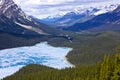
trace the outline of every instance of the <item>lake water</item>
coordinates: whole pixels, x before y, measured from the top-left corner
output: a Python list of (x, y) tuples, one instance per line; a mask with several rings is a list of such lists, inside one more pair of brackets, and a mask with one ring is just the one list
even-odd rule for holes
[(68, 62), (65, 57), (66, 56), (68, 52), (72, 50), (72, 48), (58, 47), (53, 47), (47, 44), (47, 42), (41, 42), (43, 43), (39, 43), (33, 46), (26, 47), (22, 47), (9, 49), (1, 50), (0, 53), (0, 79), (2, 79), (2, 78), (13, 74), (17, 71), (24, 66), (28, 65), (29, 64), (39, 64), (55, 68), (60, 69), (68, 67), (72, 67), (73, 65)]

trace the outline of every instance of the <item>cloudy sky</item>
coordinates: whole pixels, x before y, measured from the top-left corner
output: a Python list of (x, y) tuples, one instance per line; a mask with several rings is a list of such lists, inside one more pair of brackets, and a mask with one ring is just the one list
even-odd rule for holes
[(17, 3), (23, 10), (24, 11), (29, 15), (36, 16), (34, 17), (41, 18), (45, 18), (51, 16), (56, 16), (63, 15), (69, 12), (74, 11), (78, 9), (84, 9), (84, 8), (92, 6), (92, 7), (106, 5), (115, 4), (120, 3), (120, 0), (14, 0), (16, 4)]

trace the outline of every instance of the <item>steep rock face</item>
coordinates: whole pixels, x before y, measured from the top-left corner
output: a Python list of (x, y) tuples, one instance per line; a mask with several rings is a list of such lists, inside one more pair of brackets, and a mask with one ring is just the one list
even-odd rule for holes
[[(49, 35), (54, 34), (54, 35), (59, 33), (60, 32), (55, 29), (52, 29), (46, 25), (43, 24), (36, 21), (30, 17), (25, 14), (21, 9), (21, 8), (18, 7), (13, 1), (14, 0), (0, 0), (0, 30), (6, 32), (16, 33), (19, 34), (36, 35), (36, 34), (38, 35), (40, 34), (45, 35)], [(53, 31), (48, 31), (51, 30)]]

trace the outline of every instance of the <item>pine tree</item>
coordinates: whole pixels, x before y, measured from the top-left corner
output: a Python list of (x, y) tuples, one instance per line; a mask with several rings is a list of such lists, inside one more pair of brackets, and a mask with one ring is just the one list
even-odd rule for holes
[(120, 54), (116, 54), (115, 61), (115, 67), (113, 75), (112, 80), (120, 80)]
[(107, 56), (106, 54), (103, 61), (101, 64), (100, 75), (99, 80), (111, 80), (111, 77), (113, 73), (112, 69), (113, 71), (113, 68), (112, 63), (110, 55)]

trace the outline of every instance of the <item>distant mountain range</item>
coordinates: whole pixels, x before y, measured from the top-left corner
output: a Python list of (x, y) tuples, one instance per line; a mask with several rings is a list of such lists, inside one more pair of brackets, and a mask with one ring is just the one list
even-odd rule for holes
[[(115, 8), (119, 5), (111, 5), (108, 7), (105, 6), (101, 8), (96, 7), (98, 8), (91, 7), (84, 10), (77, 10), (74, 12), (67, 13), (67, 14), (61, 17), (55, 18), (48, 18), (41, 20), (38, 19), (33, 17), (28, 16), (11, 0), (1, 0), (0, 3), (0, 31), (13, 33), (27, 35), (61, 35), (62, 33), (62, 31), (58, 29), (49, 26), (47, 25), (51, 25), (55, 27), (57, 26), (58, 27), (65, 30), (76, 31), (76, 32), (83, 31), (103, 31), (110, 30), (119, 31), (120, 17), (119, 15), (120, 13), (119, 6), (116, 10)], [(116, 27), (113, 27), (114, 26)]]
[(98, 32), (113, 31), (120, 32), (120, 6), (118, 5), (111, 5), (108, 7), (103, 8), (105, 9), (91, 8), (87, 10), (82, 11), (84, 12), (75, 13), (77, 12), (72, 12), (68, 13), (65, 15), (59, 18), (47, 18), (43, 20), (40, 20), (38, 19), (39, 22), (42, 22), (46, 24), (53, 25), (55, 27), (61, 28), (61, 29), (69, 31), (79, 32), (83, 31), (82, 32), (86, 31), (84, 32)]
[(77, 32), (82, 31), (88, 31), (99, 32), (103, 31), (101, 32), (106, 31), (116, 31), (120, 32), (120, 6), (118, 6), (118, 8), (114, 10), (114, 11), (99, 15), (91, 19), (84, 22), (79, 22), (67, 28), (63, 28), (66, 30), (77, 31)]
[(61, 28), (68, 27), (73, 25), (78, 22), (83, 22), (88, 20), (98, 15), (113, 11), (116, 7), (117, 8), (118, 5), (117, 4), (115, 5), (112, 4), (108, 6), (91, 7), (90, 7), (83, 9), (80, 8), (72, 12), (70, 12), (66, 14), (63, 16), (51, 18), (51, 17), (46, 18), (41, 20), (39, 19), (37, 19), (38, 21), (46, 24)]
[(0, 31), (12, 33), (27, 35), (57, 35), (61, 33), (60, 31), (54, 28), (52, 28), (42, 23), (38, 22), (32, 18), (26, 15), (21, 9), (21, 8), (18, 7), (13, 1), (14, 0), (0, 0)]

